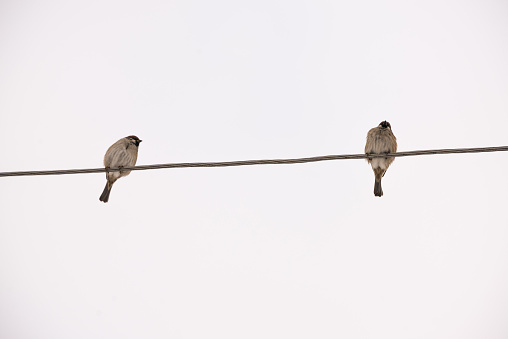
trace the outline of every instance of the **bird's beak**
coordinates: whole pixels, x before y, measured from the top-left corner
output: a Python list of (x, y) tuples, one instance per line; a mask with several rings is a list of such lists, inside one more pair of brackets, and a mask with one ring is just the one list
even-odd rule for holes
[(139, 142), (142, 142), (142, 140), (139, 140)]

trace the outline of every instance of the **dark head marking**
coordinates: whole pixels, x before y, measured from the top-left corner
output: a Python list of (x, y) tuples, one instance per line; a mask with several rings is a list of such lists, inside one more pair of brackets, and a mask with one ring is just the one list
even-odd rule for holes
[(129, 139), (132, 142), (137, 146), (139, 146), (139, 143), (143, 141), (141, 140), (136, 136), (132, 135), (125, 138)]
[(382, 122), (378, 125), (383, 128), (390, 128), (391, 130), (391, 126), (389, 122), (385, 121)]

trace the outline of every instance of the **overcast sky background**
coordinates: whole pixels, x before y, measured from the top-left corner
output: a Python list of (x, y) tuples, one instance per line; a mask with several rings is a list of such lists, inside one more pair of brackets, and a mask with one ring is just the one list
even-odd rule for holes
[[(113, 338), (508, 338), (508, 220), (508, 153), (421, 156), (396, 159), (383, 179), (384, 198), (373, 197), (374, 174), (364, 159), (291, 165), (137, 171), (115, 183), (108, 205), (97, 200), (105, 184), (105, 174), (0, 178), (0, 337), (8, 339)], [(388, 119), (402, 150), (508, 145), (508, 3), (500, 0), (456, 1), (224, 1), (5, 1), (0, 2), (0, 104), (1, 124), (0, 171), (88, 168), (101, 167), (105, 150), (119, 138), (134, 134), (142, 139), (137, 164), (284, 158), (363, 152), (367, 130)]]

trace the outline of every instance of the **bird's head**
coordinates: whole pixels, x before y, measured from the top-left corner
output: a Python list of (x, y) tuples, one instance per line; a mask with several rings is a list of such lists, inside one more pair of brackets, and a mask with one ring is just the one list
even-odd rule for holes
[(139, 146), (139, 143), (143, 141), (141, 140), (136, 136), (132, 135), (127, 137), (126, 137), (129, 141), (133, 143), (137, 146)]
[(386, 121), (381, 122), (379, 125), (380, 127), (385, 128), (389, 128), (391, 131), (391, 127), (390, 123), (385, 120)]

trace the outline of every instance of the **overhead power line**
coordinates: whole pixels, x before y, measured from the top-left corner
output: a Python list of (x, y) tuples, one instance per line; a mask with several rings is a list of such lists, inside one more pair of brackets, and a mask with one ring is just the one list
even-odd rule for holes
[[(228, 167), (237, 166), (258, 165), (281, 164), (294, 164), (335, 160), (360, 159), (386, 157), (398, 157), (461, 153), (476, 153), (493, 152), (508, 151), (508, 146), (499, 146), (497, 147), (467, 148), (449, 149), (423, 150), (412, 151), (384, 154), (359, 154), (333, 155), (288, 159), (249, 160), (222, 162), (205, 162), (183, 163), (175, 163), (133, 166), (135, 167), (112, 168), (107, 171), (111, 172), (122, 170), (145, 170), (171, 168), (211, 167)], [(77, 174), (106, 172), (106, 168), (95, 168), (91, 169), (48, 170), (42, 171), (28, 171), (6, 172), (0, 172), (0, 177), (27, 176), (50, 175)]]

